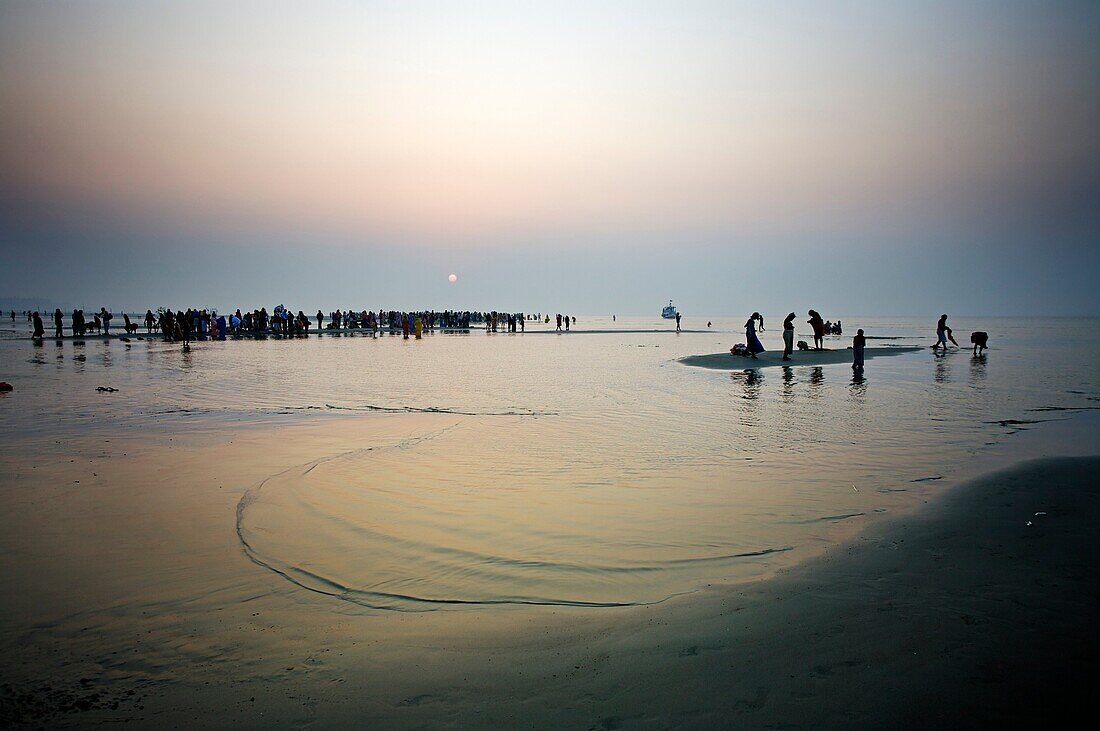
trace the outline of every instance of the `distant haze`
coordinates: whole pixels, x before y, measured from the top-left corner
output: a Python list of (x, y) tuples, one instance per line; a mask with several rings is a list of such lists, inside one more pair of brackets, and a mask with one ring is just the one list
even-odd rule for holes
[(797, 310), (883, 314), (1100, 314), (1100, 42), (1100, 2), (634, 2), (178, 2), (6, 2), (0, 6), (0, 296), (117, 307), (290, 305), (296, 309), (457, 307), (654, 315), (670, 297), (686, 312), (724, 314)]

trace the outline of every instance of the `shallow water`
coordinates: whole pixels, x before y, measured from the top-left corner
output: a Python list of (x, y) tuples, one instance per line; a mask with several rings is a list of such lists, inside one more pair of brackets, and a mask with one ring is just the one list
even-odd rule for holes
[[(910, 508), (950, 483), (1024, 455), (1013, 446), (1017, 432), (1100, 408), (1100, 343), (1095, 320), (952, 319), (957, 339), (965, 344), (972, 329), (989, 331), (992, 349), (981, 359), (961, 351), (938, 357), (927, 351), (871, 360), (862, 379), (845, 365), (720, 371), (684, 367), (678, 357), (723, 351), (742, 339), (740, 318), (683, 323), (704, 332), (627, 333), (669, 326), (657, 318), (578, 318), (577, 328), (613, 332), (556, 334), (430, 334), (421, 341), (359, 335), (195, 343), (190, 351), (155, 340), (30, 342), (9, 331), (0, 341), (0, 377), (17, 388), (0, 399), (0, 437), (8, 450), (45, 459), (71, 438), (103, 437), (116, 446), (139, 434), (186, 434), (197, 439), (228, 440), (238, 428), (270, 428), (272, 450), (299, 424), (330, 421), (333, 439), (313, 460), (250, 486), (235, 516), (242, 549), (262, 568), (277, 571), (292, 583), (365, 607), (412, 610), (504, 603), (598, 606), (650, 603), (715, 582), (756, 578), (847, 535), (872, 517)], [(931, 344), (934, 319), (844, 317), (847, 334), (862, 326), (878, 345)], [(341, 438), (347, 419), (375, 418), (378, 413), (408, 412), (409, 428), (403, 436), (371, 443)], [(779, 348), (779, 318), (770, 317), (763, 344)], [(848, 346), (851, 335), (827, 338), (828, 347)], [(1096, 444), (1090, 431), (1078, 443)]]

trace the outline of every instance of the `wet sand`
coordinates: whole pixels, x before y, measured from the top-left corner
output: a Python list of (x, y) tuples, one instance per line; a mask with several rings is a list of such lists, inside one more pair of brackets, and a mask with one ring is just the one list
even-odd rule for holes
[[(852, 349), (798, 351), (791, 354), (792, 361), (782, 361), (782, 351), (768, 351), (758, 354), (756, 359), (733, 355), (729, 352), (689, 356), (679, 359), (682, 364), (697, 367), (724, 370), (733, 370), (756, 369), (774, 366), (818, 366), (844, 363), (851, 364), (853, 357)], [(865, 347), (865, 360), (920, 351), (923, 348), (911, 346), (896, 346), (892, 347)]]
[(875, 525), (855, 539), (768, 580), (706, 589), (650, 606), (608, 609), (509, 606), (410, 613), (371, 610), (299, 588), (249, 560), (234, 530), (238, 504), (248, 490), (269, 475), (316, 458), (318, 440), (348, 445), (399, 441), (453, 423), (450, 414), (381, 414), (296, 428), (290, 440), (282, 430), (224, 430), (128, 439), (125, 455), (100, 441), (68, 444), (67, 459), (6, 459), (2, 483), (0, 641), (0, 722), (55, 725), (128, 721), (142, 726), (241, 725), (255, 727), (380, 725), (385, 727), (528, 726), (540, 728), (991, 725), (1030, 719), (1058, 722), (1072, 710), (1067, 679), (1088, 677), (1097, 642), (1087, 623), (1096, 610), (1098, 553), (1093, 533), (1100, 510), (1099, 458), (1037, 461), (958, 487), (916, 512)]

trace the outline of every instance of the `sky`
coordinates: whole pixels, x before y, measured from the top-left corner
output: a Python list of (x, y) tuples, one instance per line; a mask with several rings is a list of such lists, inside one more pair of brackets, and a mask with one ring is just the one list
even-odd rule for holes
[(654, 315), (670, 297), (686, 312), (725, 315), (807, 309), (860, 314), (1100, 315), (1100, 2), (571, 2), (12, 2), (0, 1), (0, 297), (44, 298), (68, 306), (142, 309), (155, 306), (344, 308), (462, 308)]

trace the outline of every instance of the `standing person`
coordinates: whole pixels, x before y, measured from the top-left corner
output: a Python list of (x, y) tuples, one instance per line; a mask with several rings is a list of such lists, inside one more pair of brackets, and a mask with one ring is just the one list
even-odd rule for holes
[(936, 351), (937, 347), (942, 346), (944, 355), (946, 353), (948, 339), (958, 347), (958, 344), (953, 337), (951, 328), (946, 325), (948, 314), (942, 314), (937, 323), (936, 333), (937, 337), (937, 342), (932, 346), (932, 350)]
[(793, 321), (797, 315), (792, 311), (785, 319), (783, 323), (783, 336), (784, 348), (782, 360), (786, 361), (790, 361), (794, 346), (794, 340), (795, 330)]
[(55, 329), (55, 337), (59, 338), (63, 337), (63, 314), (60, 308), (56, 308), (53, 316)]
[(675, 317), (676, 323), (676, 332), (681, 332), (681, 313), (677, 312)]
[(147, 309), (144, 320), (147, 329), (147, 333), (151, 334), (154, 325), (156, 321), (156, 319), (151, 310), (152, 309)]
[(746, 321), (746, 341), (747, 349), (753, 359), (757, 358), (757, 353), (765, 352), (765, 349), (758, 337), (756, 333), (756, 322), (760, 317), (759, 313), (754, 312), (750, 318)]
[(113, 314), (107, 311), (105, 307), (101, 307), (100, 317), (102, 325), (103, 335), (109, 335), (110, 320), (113, 318)]
[(823, 350), (824, 322), (820, 315), (816, 310), (811, 309), (807, 312), (810, 317), (808, 321), (813, 330), (814, 346), (815, 350)]
[(863, 329), (858, 329), (857, 334), (853, 339), (853, 362), (852, 369), (861, 373), (864, 367), (865, 351), (865, 338)]
[(570, 320), (568, 315), (565, 315), (565, 330), (569, 332), (570, 326)]
[(319, 309), (316, 316), (319, 331), (323, 330), (323, 321), (324, 319), (323, 312)]
[(37, 338), (44, 338), (44, 328), (42, 320), (38, 311), (34, 311), (31, 317), (33, 325), (33, 333), (32, 337)]
[(556, 330), (561, 332), (562, 326), (562, 316), (559, 312), (556, 316)]
[(402, 325), (403, 339), (409, 339), (409, 324), (408, 315), (403, 313), (402, 316)]

